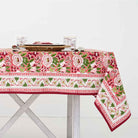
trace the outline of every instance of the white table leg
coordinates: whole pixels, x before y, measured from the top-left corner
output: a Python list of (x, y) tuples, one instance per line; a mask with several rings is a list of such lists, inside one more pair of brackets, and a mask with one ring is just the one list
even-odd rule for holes
[(80, 138), (80, 96), (78, 95), (67, 95), (67, 138)]
[(15, 113), (12, 117), (0, 130), (0, 138), (5, 134), (5, 133), (14, 123), (25, 111), (33, 102), (39, 95), (32, 95), (20, 109)]
[[(26, 113), (34, 122), (45, 134), (47, 136), (49, 137), (47, 138), (56, 138), (56, 137), (45, 125), (32, 111), (29, 107), (25, 112), (26, 112)], [(18, 95), (14, 94), (10, 94), (10, 96), (14, 99), (17, 104), (21, 106), (25, 104), (23, 101)]]

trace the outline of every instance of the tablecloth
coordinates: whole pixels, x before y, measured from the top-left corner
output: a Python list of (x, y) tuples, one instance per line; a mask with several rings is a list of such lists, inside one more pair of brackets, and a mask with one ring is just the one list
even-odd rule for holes
[(93, 50), (86, 50), (83, 52), (64, 51), (52, 52), (33, 52), (26, 51), (14, 52), (14, 53), (10, 50), (5, 49), (1, 49), (0, 54), (0, 93), (7, 94), (7, 93), (32, 94), (62, 94), (85, 95), (95, 95), (95, 105), (102, 115), (107, 123), (111, 131), (115, 129), (128, 119), (131, 115), (131, 114), (122, 82), (114, 53), (112, 52)]

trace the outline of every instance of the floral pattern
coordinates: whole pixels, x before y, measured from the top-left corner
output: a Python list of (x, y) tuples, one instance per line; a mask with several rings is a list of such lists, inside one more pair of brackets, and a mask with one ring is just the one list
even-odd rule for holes
[(73, 58), (73, 65), (78, 68), (80, 68), (82, 66), (83, 62), (83, 58), (79, 55), (74, 55)]
[(96, 106), (100, 112), (104, 117), (109, 126), (112, 131), (120, 125), (129, 118), (131, 114), (129, 108), (126, 97), (123, 85), (121, 80), (120, 75), (114, 53), (113, 52), (99, 51), (94, 50), (81, 52), (38, 52), (27, 52), (25, 51), (12, 53), (11, 51), (4, 51), (4, 50), (0, 52), (0, 92), (3, 93), (7, 91), (15, 91), (30, 92), (39, 92), (46, 93), (51, 92), (70, 94), (84, 94), (95, 95), (96, 98), (95, 103)]
[[(23, 60), (22, 56), (19, 54), (15, 54), (12, 56), (13, 64), (16, 66), (20, 66), (22, 64)], [(6, 56), (6, 58), (7, 58), (7, 57)], [(5, 60), (6, 60), (6, 59), (5, 58)]]
[(50, 55), (46, 54), (48, 55), (45, 55), (42, 57), (43, 63), (44, 66), (49, 67), (52, 63), (53, 59)]

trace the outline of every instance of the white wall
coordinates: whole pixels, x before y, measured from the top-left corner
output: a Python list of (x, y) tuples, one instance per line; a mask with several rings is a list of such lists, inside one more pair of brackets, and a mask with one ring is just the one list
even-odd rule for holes
[[(26, 36), (29, 43), (36, 41), (50, 41), (56, 43), (62, 43), (64, 36), (72, 35), (77, 36), (77, 46), (82, 46), (86, 48), (91, 48), (105, 50), (110, 51), (114, 51), (116, 56), (121, 75), (122, 80), (125, 88), (128, 100), (132, 113), (132, 117), (138, 117), (138, 111), (135, 106), (138, 105), (138, 99), (137, 101), (138, 94), (137, 85), (138, 79), (138, 75), (136, 72), (138, 69), (138, 56), (137, 52), (138, 48), (138, 39), (137, 41), (138, 33), (138, 0), (11, 0), (0, 0), (0, 48), (6, 48), (10, 47), (14, 44), (16, 44), (16, 40), (17, 36)], [(41, 95), (37, 100), (32, 106), (33, 110), (38, 114), (42, 116), (66, 116), (66, 95)], [(86, 117), (101, 117), (99, 113), (93, 103), (95, 99), (91, 96), (81, 96), (81, 116)], [(1, 94), (0, 99), (0, 116), (8, 116), (13, 114), (18, 107), (14, 101), (10, 100), (9, 96)], [(24, 99), (30, 95), (22, 95)]]

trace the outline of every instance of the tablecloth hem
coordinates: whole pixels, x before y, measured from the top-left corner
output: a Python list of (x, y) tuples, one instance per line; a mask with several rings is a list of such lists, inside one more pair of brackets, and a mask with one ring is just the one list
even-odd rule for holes
[(4, 91), (6, 92), (0, 92), (0, 94), (57, 94), (70, 95), (91, 95), (95, 96), (98, 94), (96, 93), (74, 93), (60, 92), (16, 92), (6, 91), (8, 92)]
[(131, 117), (131, 113), (130, 111), (128, 117), (123, 120), (123, 121), (113, 128), (112, 128), (110, 124), (103, 113), (100, 108), (96, 103), (96, 100), (94, 103), (96, 107), (103, 117), (111, 131), (112, 132), (120, 126), (125, 122)]

